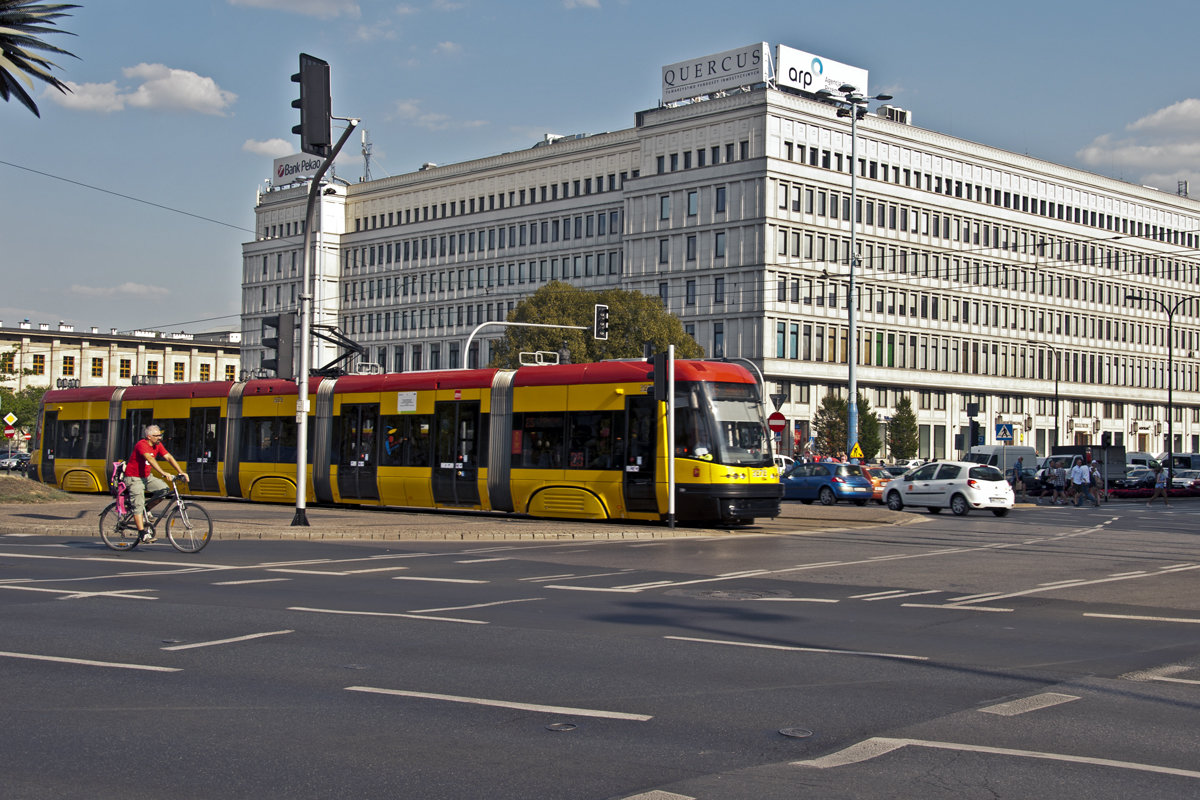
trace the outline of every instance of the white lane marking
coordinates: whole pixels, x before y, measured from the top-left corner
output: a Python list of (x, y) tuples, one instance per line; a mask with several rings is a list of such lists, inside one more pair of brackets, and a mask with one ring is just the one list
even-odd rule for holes
[(1200, 685), (1200, 680), (1195, 680), (1169, 677), (1178, 673), (1191, 671), (1194, 667), (1183, 665), (1169, 665), (1154, 669), (1127, 673), (1119, 677), (1124, 679), (1142, 682), (1149, 681), (1156, 681), (1178, 683), (1192, 685)]
[(1004, 716), (1013, 716), (1047, 708), (1080, 699), (1080, 697), (1061, 693), (1047, 692), (978, 709), (980, 712)]
[(757, 602), (797, 602), (818, 603), (835, 604), (841, 601), (836, 599), (818, 598), (790, 597), (761, 597), (759, 598), (747, 598), (747, 600)]
[(579, 591), (617, 593), (639, 593), (642, 589), (634, 588), (616, 588), (558, 585), (547, 584), (544, 588), (574, 591)]
[(294, 633), (294, 630), (280, 630), (276, 631), (257, 633), (217, 640), (169, 646), (160, 648), (165, 651), (174, 651), (227, 644), (251, 640), (271, 636)]
[(262, 579), (251, 579), (232, 581), (213, 582), (212, 585), (225, 586), (246, 585), (253, 584), (277, 582), (288, 582), (291, 578), (264, 578)]
[[(1026, 596), (1048, 591), (1052, 591), (1056, 588), (1078, 588), (1086, 586), (1093, 586), (1113, 582), (1157, 577), (1174, 573), (1200, 569), (1200, 564), (1192, 564), (1163, 568), (1156, 572), (1116, 577), (1108, 577), (1072, 583), (1068, 587), (1058, 584), (1049, 586), (1043, 585), (1030, 589), (1007, 593), (994, 594), (985, 596), (981, 599), (988, 601)], [(954, 607), (966, 607), (966, 603), (979, 602), (981, 600), (967, 600), (965, 601), (952, 601)]]
[(637, 721), (649, 721), (653, 716), (620, 712), (546, 705), (430, 693), (361, 686), (351, 686), (344, 689), (350, 691), (437, 700), (557, 714)]
[(12, 652), (0, 651), (0, 657), (4, 657), (90, 666), (162, 672), (177, 672), (182, 670), (178, 668), (174, 668), (154, 666), (71, 658)]
[(890, 594), (886, 596), (868, 598), (864, 598), (864, 602), (873, 602), (881, 600), (892, 600), (907, 597), (928, 595), (937, 593), (942, 590), (923, 590), (919, 591), (906, 592), (895, 594)]
[(19, 585), (0, 585), (0, 589), (20, 590), (56, 594), (61, 595), (58, 599), (84, 599), (94, 597), (113, 597), (123, 599), (146, 600), (155, 600), (159, 598), (142, 596), (137, 593), (153, 591), (152, 589), (133, 589), (93, 592), (86, 592), (75, 590), (66, 590)]
[[(27, 553), (4, 553), (5, 558), (45, 559), (77, 561), (93, 561), (113, 563), (118, 559), (122, 565), (139, 564), (146, 564), (158, 566), (168, 566), (178, 568), (178, 564), (166, 561), (158, 561), (145, 558), (132, 558), (126, 555), (113, 554), (104, 556), (57, 555), (46, 555)], [(188, 571), (198, 571), (204, 569), (219, 570), (238, 569), (240, 568), (221, 564), (199, 563), (189, 561)]]
[(425, 577), (411, 576), (393, 576), (393, 580), (453, 583), (462, 584), (486, 584), (490, 582), (486, 580), (462, 579)]
[(294, 611), (340, 615), (389, 617), (394, 618), (417, 619), (429, 621), (437, 621), (467, 624), (477, 624), (484, 625), (489, 623), (485, 621), (442, 617), (433, 617), (412, 613), (388, 612), (356, 611), (302, 607), (288, 607), (287, 610)]
[(470, 609), (481, 608), (510, 604), (544, 600), (545, 598), (538, 597), (534, 598), (523, 598), (482, 603), (451, 607), (412, 610), (408, 613), (418, 614)]
[(1109, 577), (1123, 577), (1130, 576), (1147, 574), (1147, 571), (1143, 570), (1133, 571), (1122, 573), (1114, 573), (1109, 575)]
[(523, 578), (518, 580), (524, 581), (537, 582), (554, 579), (565, 580), (577, 580), (626, 574), (634, 570), (626, 569), (613, 572), (596, 573), (579, 575), (575, 575), (571, 574), (559, 576), (554, 576), (551, 578)]
[(912, 655), (838, 649), (779, 645), (680, 636), (668, 635), (664, 639), (671, 640), (752, 648), (776, 650), (795, 652), (806, 652), (839, 655), (850, 655), (916, 661), (927, 661), (928, 657)]
[(519, 578), (518, 581), (522, 581), (535, 582), (576, 577), (574, 573), (563, 573), (554, 575)]
[(1010, 613), (1015, 610), (1012, 608), (994, 607), (960, 604), (955, 603), (939, 604), (905, 603), (901, 607), (959, 610), (1004, 613)]
[(871, 593), (851, 596), (850, 599), (860, 599), (877, 598), (889, 596), (893, 596), (901, 594), (904, 590), (896, 589), (898, 590), (890, 590)]
[(494, 558), (486, 558), (476, 559), (460, 560), (453, 562), (460, 564), (472, 564), (493, 562), (511, 560), (506, 557), (496, 557)]
[(1108, 614), (1100, 613), (1090, 613), (1086, 612), (1082, 615), (1086, 617), (1114, 619), (1178, 623), (1200, 624), (1200, 618), (1179, 618), (1152, 616)]
[(273, 572), (300, 574), (342, 576), (357, 575), (380, 572), (405, 570), (409, 567), (401, 566), (390, 566), (388, 567), (367, 568), (354, 570), (325, 570), (303, 569), (274, 568), (267, 570)]
[(863, 762), (908, 746), (1010, 756), (1111, 767), (1200, 779), (1200, 771), (1188, 770), (1142, 763), (1047, 752), (994, 747), (935, 741), (898, 738), (876, 737), (851, 746), (835, 753), (810, 760), (791, 762), (793, 766), (810, 767), (824, 769)]

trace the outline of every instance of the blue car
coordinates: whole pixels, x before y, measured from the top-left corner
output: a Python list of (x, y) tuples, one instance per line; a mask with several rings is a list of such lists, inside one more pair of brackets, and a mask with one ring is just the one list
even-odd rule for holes
[(873, 487), (869, 479), (863, 475), (858, 465), (834, 462), (818, 462), (814, 463), (797, 463), (781, 477), (785, 499), (795, 499), (809, 505), (816, 499), (823, 505), (831, 505), (840, 500), (850, 501), (858, 505), (865, 505), (872, 497)]

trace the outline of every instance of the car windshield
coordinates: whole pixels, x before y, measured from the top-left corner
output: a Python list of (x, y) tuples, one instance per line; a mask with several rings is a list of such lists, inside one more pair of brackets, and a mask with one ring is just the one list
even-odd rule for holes
[(705, 385), (717, 435), (715, 445), (715, 458), (719, 463), (737, 466), (767, 466), (773, 463), (768, 447), (767, 430), (761, 404), (758, 400), (755, 387), (750, 384), (722, 383), (711, 383)]
[(847, 464), (842, 464), (837, 467), (836, 474), (839, 477), (863, 477), (862, 469), (859, 465)]
[(990, 466), (972, 466), (969, 471), (969, 477), (976, 480), (993, 481), (1005, 481), (1005, 477), (997, 468)]

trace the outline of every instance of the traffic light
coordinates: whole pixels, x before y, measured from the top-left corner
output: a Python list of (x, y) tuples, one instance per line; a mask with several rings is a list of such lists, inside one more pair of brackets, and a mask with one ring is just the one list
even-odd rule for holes
[(609, 327), (609, 309), (608, 305), (600, 304), (596, 304), (594, 308), (594, 339), (599, 340), (607, 340)]
[(301, 52), (299, 59), (300, 71), (290, 79), (299, 84), (300, 98), (292, 102), (292, 107), (300, 109), (301, 124), (293, 127), (292, 132), (301, 136), (301, 151), (326, 158), (332, 151), (330, 76), (329, 63)]
[(296, 314), (291, 312), (263, 318), (262, 343), (266, 351), (261, 367), (275, 373), (277, 377), (289, 380), (294, 377), (294, 355)]
[(975, 419), (969, 419), (969, 426), (970, 430), (969, 437), (968, 449), (973, 446), (978, 445), (983, 443), (982, 438), (982, 434), (980, 428), (980, 423)]

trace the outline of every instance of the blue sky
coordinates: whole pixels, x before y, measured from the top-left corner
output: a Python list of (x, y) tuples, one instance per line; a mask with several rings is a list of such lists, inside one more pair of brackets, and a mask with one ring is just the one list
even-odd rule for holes
[[(372, 176), (407, 173), (425, 162), (445, 164), (529, 147), (546, 133), (594, 133), (632, 127), (635, 112), (658, 104), (661, 66), (759, 41), (788, 45), (870, 71), (871, 92), (889, 91), (921, 127), (1173, 192), (1179, 180), (1190, 179), (1192, 196), (1200, 199), (1200, 88), (1193, 65), (1200, 7), (1194, 0), (1145, 0), (1137, 4), (1072, 0), (1013, 0), (1000, 4), (929, 0), (906, 3), (847, 0), (833, 4), (675, 0), (83, 0), (49, 40), (79, 57), (56, 57), (58, 77), (75, 87), (71, 96), (37, 88), (40, 119), (15, 102), (0, 103), (0, 318), (7, 327), (22, 321), (192, 331), (239, 326), (241, 244), (252, 237), (255, 191), (270, 174), (273, 158), (297, 152), (294, 74), (301, 51), (331, 62), (333, 113), (360, 118), (372, 142)], [(363, 171), (357, 132), (336, 165), (339, 176), (356, 182)]]

